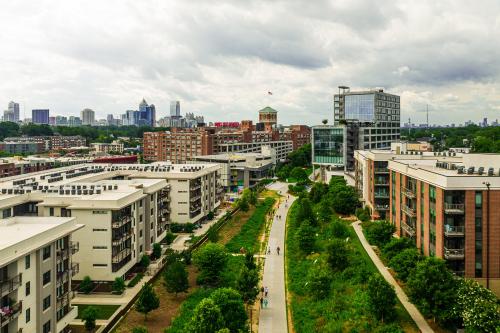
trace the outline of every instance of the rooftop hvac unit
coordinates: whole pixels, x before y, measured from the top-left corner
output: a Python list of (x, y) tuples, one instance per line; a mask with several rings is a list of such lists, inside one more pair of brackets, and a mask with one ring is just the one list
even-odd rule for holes
[(65, 190), (65, 194), (68, 195), (70, 194), (70, 190)]
[(92, 191), (91, 189), (89, 192), (89, 195), (93, 195), (94, 193), (93, 189)]
[(117, 190), (118, 189), (118, 185), (114, 185), (114, 190)]
[(467, 174), (473, 174), (475, 169), (474, 167), (469, 167), (467, 170)]
[(76, 194), (76, 190), (72, 189), (71, 192), (72, 195), (75, 195)]
[(484, 173), (484, 167), (479, 167), (478, 170), (478, 174), (481, 175)]
[(488, 176), (493, 176), (494, 174), (494, 168), (490, 167), (488, 170)]
[(2, 194), (6, 194), (7, 193), (7, 189), (2, 189)]
[(101, 194), (101, 190), (99, 188), (97, 191), (96, 189), (96, 194)]
[(81, 195), (82, 193), (82, 192), (79, 188), (77, 191), (77, 195)]

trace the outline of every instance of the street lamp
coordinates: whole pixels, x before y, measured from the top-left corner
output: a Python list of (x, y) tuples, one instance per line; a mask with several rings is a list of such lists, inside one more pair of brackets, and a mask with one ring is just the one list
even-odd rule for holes
[(488, 182), (483, 182), (483, 183), (487, 188), (486, 209), (486, 224), (487, 228), (486, 241), (487, 245), (486, 262), (486, 286), (489, 290), (489, 267), (490, 259), (489, 261), (490, 255), (490, 227), (489, 223), (490, 217), (489, 218), (490, 204), (490, 185), (492, 185)]

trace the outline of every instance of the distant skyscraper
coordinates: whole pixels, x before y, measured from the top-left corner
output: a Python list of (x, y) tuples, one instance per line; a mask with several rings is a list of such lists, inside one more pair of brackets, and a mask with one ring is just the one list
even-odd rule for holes
[(95, 121), (95, 112), (92, 110), (87, 108), (81, 111), (81, 116), (82, 124), (85, 125), (90, 125), (90, 126), (94, 125)]
[(56, 117), (51, 116), (50, 118), (49, 116), (49, 125), (54, 126), (56, 125)]
[(32, 122), (35, 124), (49, 124), (49, 109), (33, 109), (32, 112)]
[(68, 126), (73, 127), (80, 126), (82, 125), (82, 121), (81, 121), (80, 117), (70, 116), (68, 119)]
[(178, 101), (172, 101), (170, 104), (170, 116), (173, 117), (179, 117), (181, 116), (180, 111), (180, 102)]
[(13, 117), (14, 117), (13, 121), (17, 123), (20, 119), (20, 114), (19, 103), (17, 103), (13, 101), (10, 101), (8, 105), (8, 110), (13, 113)]
[(141, 103), (139, 105), (139, 121), (137, 125), (145, 125), (154, 127), (156, 124), (156, 115), (155, 108), (154, 104), (148, 105), (144, 98)]

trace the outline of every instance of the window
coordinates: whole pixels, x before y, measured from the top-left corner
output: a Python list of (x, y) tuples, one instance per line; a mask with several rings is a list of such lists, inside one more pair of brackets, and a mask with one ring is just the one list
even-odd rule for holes
[(46, 284), (50, 283), (51, 279), (51, 272), (50, 270), (46, 272), (43, 275), (43, 286), (48, 285)]
[(50, 216), (54, 216), (54, 209), (55, 208), (51, 207), (49, 209), (49, 214)]
[(108, 212), (106, 211), (98, 210), (96, 211), (92, 211), (92, 214), (105, 214)]
[(50, 307), (51, 303), (51, 297), (50, 295), (46, 297), (43, 300), (43, 311), (47, 310)]
[(107, 231), (107, 229), (95, 228), (94, 227), (93, 232), (103, 232)]
[(10, 217), (11, 215), (11, 210), (9, 207), (8, 209), (4, 209), (2, 212), (2, 215), (4, 219)]
[(26, 281), (25, 288), (25, 296), (29, 296), (30, 294), (30, 281), (28, 281), (27, 283)]
[(50, 320), (46, 322), (43, 326), (43, 333), (50, 333), (51, 331), (51, 322)]
[(25, 313), (26, 323), (29, 323), (31, 318), (30, 317), (30, 308), (26, 309)]
[(43, 260), (45, 260), (49, 258), (50, 258), (51, 254), (51, 247), (50, 245), (43, 248)]
[(141, 229), (139, 235), (141, 237), (143, 236), (143, 232)]
[(93, 267), (106, 267), (109, 265), (105, 264), (93, 264)]
[(475, 277), (482, 277), (482, 262), (483, 264), (482, 255), (482, 239), (483, 241), (482, 232), (482, 192), (478, 191), (475, 194)]
[(106, 249), (109, 247), (105, 246), (93, 246), (93, 249)]
[(26, 255), (28, 256), (25, 256), (25, 268), (26, 270), (30, 268), (30, 255)]

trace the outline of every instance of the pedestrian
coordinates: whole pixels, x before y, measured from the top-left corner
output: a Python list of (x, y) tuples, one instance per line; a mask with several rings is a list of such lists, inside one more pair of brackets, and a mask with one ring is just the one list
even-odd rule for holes
[[(263, 298), (264, 295), (264, 286), (261, 286), (260, 290)], [(262, 303), (262, 298), (261, 301)]]
[(269, 301), (268, 300), (266, 297), (263, 302), (264, 303), (264, 307), (267, 308), (268, 306)]
[(260, 305), (262, 309), (263, 307), (264, 298), (262, 296), (260, 299)]
[(278, 245), (277, 250), (277, 251), (278, 256), (280, 252), (280, 248)]
[(269, 246), (268, 249), (267, 254), (271, 254), (271, 251)]
[(267, 286), (264, 288), (264, 296), (267, 298), (269, 290)]

